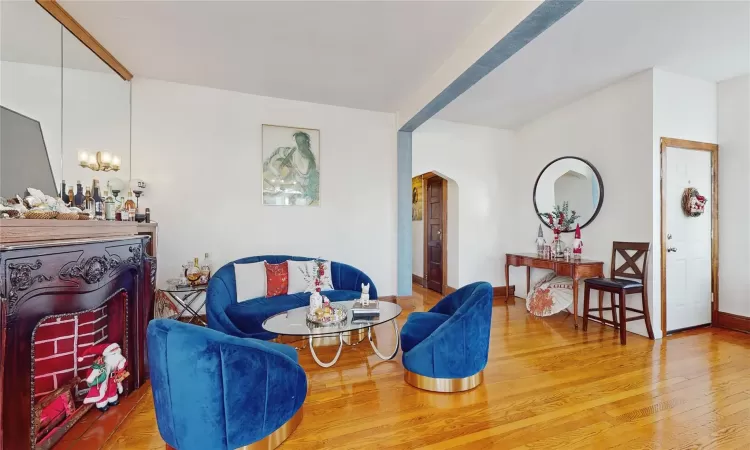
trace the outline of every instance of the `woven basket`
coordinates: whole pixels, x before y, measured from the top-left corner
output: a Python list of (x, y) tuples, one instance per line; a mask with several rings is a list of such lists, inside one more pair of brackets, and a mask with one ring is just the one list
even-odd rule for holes
[(54, 211), (29, 211), (24, 214), (26, 219), (54, 219), (58, 213)]
[(58, 220), (78, 220), (79, 218), (79, 214), (75, 212), (71, 212), (67, 213), (59, 213), (56, 218)]
[(78, 220), (90, 220), (90, 216), (88, 213), (84, 213), (80, 212), (82, 213), (77, 213), (78, 215)]

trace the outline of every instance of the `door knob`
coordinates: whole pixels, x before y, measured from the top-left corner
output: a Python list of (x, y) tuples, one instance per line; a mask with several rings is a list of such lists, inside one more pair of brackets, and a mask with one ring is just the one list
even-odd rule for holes
[(677, 252), (677, 249), (674, 247), (669, 247), (667, 250), (667, 252)]

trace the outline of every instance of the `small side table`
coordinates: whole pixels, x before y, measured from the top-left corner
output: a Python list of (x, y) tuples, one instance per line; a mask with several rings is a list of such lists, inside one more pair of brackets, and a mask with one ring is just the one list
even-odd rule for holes
[[(165, 293), (179, 310), (176, 316), (177, 321), (186, 312), (190, 314), (190, 317), (186, 323), (191, 323), (195, 322), (206, 327), (207, 324), (199, 314), (200, 309), (206, 304), (206, 297), (201, 295), (207, 290), (207, 286), (194, 286), (178, 287), (171, 286), (160, 290)], [(195, 302), (202, 297), (201, 301)]]

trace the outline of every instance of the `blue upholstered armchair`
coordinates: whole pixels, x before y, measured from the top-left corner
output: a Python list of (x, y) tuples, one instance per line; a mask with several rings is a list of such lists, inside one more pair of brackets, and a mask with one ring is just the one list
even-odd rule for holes
[(155, 409), (160, 434), (169, 445), (179, 450), (210, 450), (234, 449), (267, 439), (278, 444), (294, 430), (302, 419), (302, 405), (307, 393), (307, 381), (305, 373), (297, 361), (297, 353), (292, 347), (253, 339), (242, 339), (205, 328), (186, 324), (174, 320), (158, 319), (150, 322), (147, 331), (148, 356)]
[[(265, 261), (271, 264), (278, 264), (288, 260), (299, 261), (308, 261), (314, 258), (279, 255), (265, 255), (244, 258), (228, 263), (215, 272), (208, 285), (206, 307), (208, 327), (237, 337), (249, 337), (266, 340), (274, 339), (277, 335), (263, 331), (262, 322), (272, 315), (309, 304), (310, 293), (303, 293), (279, 296), (268, 298), (263, 297), (238, 303), (235, 273), (233, 264), (244, 264)], [(377, 299), (377, 289), (369, 277), (361, 271), (351, 266), (333, 261), (331, 265), (332, 279), (334, 290), (322, 292), (333, 302), (357, 299), (361, 294), (361, 283), (370, 284), (370, 299)]]
[(442, 392), (454, 392), (472, 389), (482, 382), (482, 372), (487, 363), (488, 357), (493, 294), (491, 284), (484, 282), (477, 282), (461, 288), (445, 297), (428, 312), (415, 312), (410, 314), (401, 332), (401, 342), (406, 382), (421, 389)]

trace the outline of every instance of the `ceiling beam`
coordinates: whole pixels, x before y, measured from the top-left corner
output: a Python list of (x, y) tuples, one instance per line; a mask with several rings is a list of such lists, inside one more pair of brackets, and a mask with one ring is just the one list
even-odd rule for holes
[(525, 1), (501, 2), (430, 78), (399, 108), (397, 116), (397, 126), (400, 131), (412, 131), (436, 114), (451, 102), (537, 37), (543, 32), (580, 4), (584, 0), (535, 0)]
[(64, 27), (69, 31), (82, 43), (95, 54), (124, 80), (129, 82), (134, 76), (81, 25), (59, 4), (57, 0), (36, 0), (36, 2), (50, 14)]

